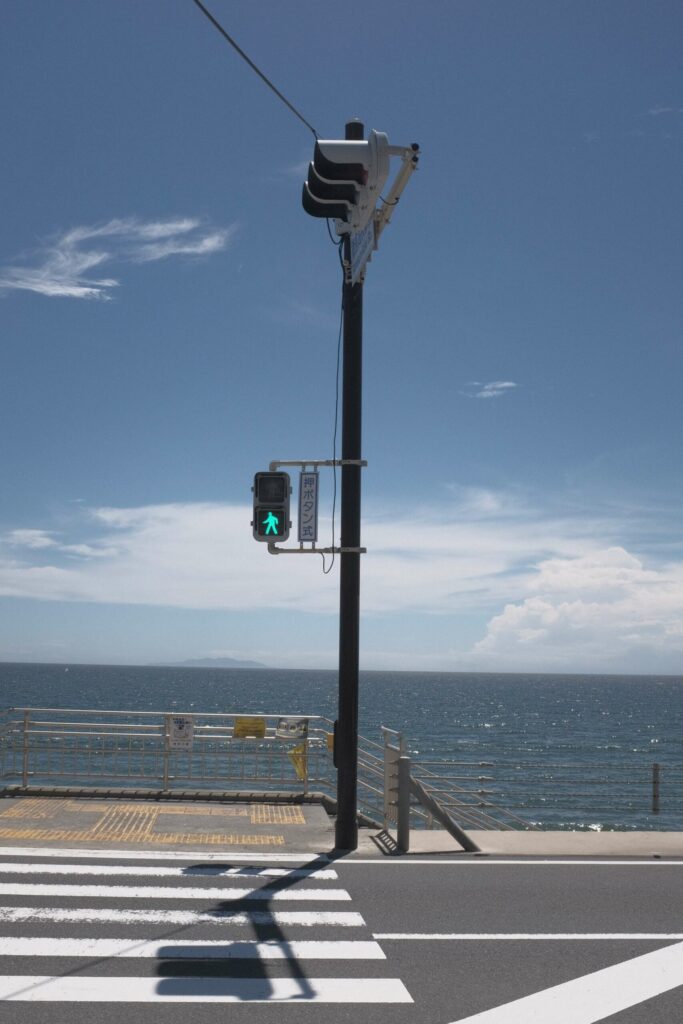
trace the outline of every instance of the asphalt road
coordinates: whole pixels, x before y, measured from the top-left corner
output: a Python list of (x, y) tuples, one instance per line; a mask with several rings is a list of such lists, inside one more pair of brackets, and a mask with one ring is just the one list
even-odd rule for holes
[(0, 1020), (15, 1024), (91, 1024), (93, 1017), (104, 1024), (187, 1024), (275, 1020), (409, 1024), (595, 1024), (670, 1024), (683, 1019), (683, 861), (532, 861), (477, 858), (375, 860), (277, 860), (243, 854), (217, 861), (197, 857), (92, 855), (85, 852), (19, 854), (3, 849), (0, 862)]
[[(411, 1017), (407, 1007), (395, 1008), (393, 1020), (419, 1020), (421, 1024), (450, 1024), (475, 1018), (478, 1024), (585, 1024), (608, 1019), (613, 1024), (669, 1024), (683, 1019), (683, 862), (529, 861), (474, 858), (468, 861), (419, 863), (408, 859), (374, 866), (350, 865), (338, 868), (340, 878), (361, 908), (369, 928), (386, 953), (391, 972), (403, 980), (419, 1012)], [(673, 951), (671, 963), (633, 961), (657, 950)], [(600, 975), (596, 973), (628, 962), (627, 967)], [(553, 993), (548, 991), (573, 981), (575, 985)], [(630, 1008), (615, 1009), (620, 1000), (626, 1005)], [(495, 1016), (491, 1009), (504, 1006)]]

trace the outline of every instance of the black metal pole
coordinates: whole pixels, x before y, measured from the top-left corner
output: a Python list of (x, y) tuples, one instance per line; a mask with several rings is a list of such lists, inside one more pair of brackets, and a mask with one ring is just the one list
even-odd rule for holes
[[(337, 849), (354, 850), (358, 846), (357, 791), (360, 576), (360, 553), (345, 551), (340, 556), (339, 696), (335, 746), (337, 770), (337, 812), (335, 840)], [(342, 428), (342, 460), (361, 460), (362, 405), (362, 315), (363, 285), (344, 283)], [(361, 541), (361, 465), (343, 465), (341, 472), (341, 548), (359, 548)], [(346, 124), (345, 139), (362, 141), (365, 127), (357, 120)], [(344, 260), (350, 266), (350, 240), (348, 236), (344, 240)]]

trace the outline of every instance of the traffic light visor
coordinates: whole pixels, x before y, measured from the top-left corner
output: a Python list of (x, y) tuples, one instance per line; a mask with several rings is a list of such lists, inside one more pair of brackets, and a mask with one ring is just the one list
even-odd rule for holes
[(256, 498), (259, 503), (282, 503), (286, 502), (289, 492), (289, 477), (285, 474), (261, 474), (257, 476), (256, 485)]
[(348, 143), (335, 140), (316, 142), (314, 149), (313, 167), (323, 178), (333, 181), (354, 181), (361, 186), (367, 183), (370, 164), (369, 143), (365, 141)]

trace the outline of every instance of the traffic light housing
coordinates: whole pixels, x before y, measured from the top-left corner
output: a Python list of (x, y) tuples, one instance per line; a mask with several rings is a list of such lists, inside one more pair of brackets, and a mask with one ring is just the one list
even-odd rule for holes
[(254, 537), (257, 541), (271, 543), (288, 540), (291, 525), (290, 518), (290, 504), (291, 486), (289, 474), (282, 472), (259, 472), (255, 474), (253, 488), (253, 517), (252, 524)]
[(316, 140), (313, 160), (309, 166), (307, 179), (303, 186), (302, 203), (306, 212), (315, 217), (335, 219), (338, 235), (361, 231), (373, 217), (377, 201), (389, 175), (389, 143), (387, 134), (372, 130), (368, 140)]

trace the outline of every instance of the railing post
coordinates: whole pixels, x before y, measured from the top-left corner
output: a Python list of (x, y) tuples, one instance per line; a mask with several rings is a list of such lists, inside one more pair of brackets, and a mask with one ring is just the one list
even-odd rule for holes
[(28, 785), (29, 753), (29, 728), (30, 710), (25, 710), (23, 714), (23, 734), (22, 757), (22, 785), (25, 789)]
[(304, 750), (303, 754), (304, 760), (304, 767), (303, 790), (304, 796), (307, 796), (309, 791), (309, 759), (310, 741), (308, 737), (304, 741)]
[(397, 844), (401, 852), (405, 853), (409, 852), (410, 838), (410, 769), (411, 761), (409, 756), (401, 755), (398, 759), (398, 788), (397, 811)]
[(169, 761), (170, 739), (170, 733), (171, 715), (164, 715), (164, 738), (163, 761), (163, 779), (162, 788), (164, 792), (169, 789)]
[(660, 763), (652, 763), (652, 814), (659, 814), (660, 810)]

